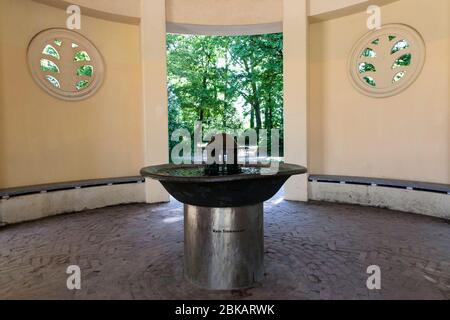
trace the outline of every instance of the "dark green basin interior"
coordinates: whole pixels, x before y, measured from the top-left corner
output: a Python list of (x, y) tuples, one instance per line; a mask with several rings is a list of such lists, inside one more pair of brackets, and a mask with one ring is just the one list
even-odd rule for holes
[(274, 171), (269, 171), (269, 167), (262, 165), (246, 165), (241, 167), (241, 173), (230, 175), (218, 175), (210, 176), (205, 174), (206, 165), (174, 165), (172, 164), (153, 166), (141, 169), (141, 175), (147, 178), (151, 178), (160, 181), (166, 190), (176, 199), (181, 202), (186, 204), (204, 207), (239, 207), (257, 204), (270, 199), (278, 192), (286, 181), (293, 175), (303, 174), (307, 172), (306, 168), (301, 166), (283, 163), (279, 163), (278, 170)]

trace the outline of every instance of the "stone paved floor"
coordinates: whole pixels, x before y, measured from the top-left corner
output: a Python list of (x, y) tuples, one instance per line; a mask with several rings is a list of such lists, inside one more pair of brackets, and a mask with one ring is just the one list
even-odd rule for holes
[[(174, 202), (162, 205), (134, 204), (88, 211), (82, 213), (66, 215), (0, 229), (0, 298), (5, 299), (251, 299), (450, 299), (450, 223), (441, 220), (380, 209), (315, 202), (305, 204), (283, 201), (279, 195), (266, 204), (265, 225), (265, 278), (262, 283), (249, 290), (230, 292), (210, 292), (196, 288), (183, 279), (182, 270), (183, 246), (183, 220), (181, 204)], [(80, 265), (82, 272), (82, 291), (69, 291), (66, 287), (66, 267), (71, 264)], [(367, 267), (374, 264), (380, 265), (382, 273), (382, 290), (370, 292), (366, 287)]]

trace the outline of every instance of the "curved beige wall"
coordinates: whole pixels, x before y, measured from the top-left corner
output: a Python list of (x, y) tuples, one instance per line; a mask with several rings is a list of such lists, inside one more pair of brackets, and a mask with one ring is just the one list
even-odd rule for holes
[(143, 163), (143, 134), (141, 96), (139, 27), (86, 17), (82, 21), (82, 33), (94, 42), (103, 54), (106, 66), (106, 77), (103, 85), (93, 98), (79, 102), (66, 102), (51, 97), (37, 86), (31, 77), (27, 67), (26, 50), (30, 39), (41, 30), (51, 27), (63, 27), (67, 18), (65, 11), (37, 3), (30, 0), (0, 0), (0, 188), (56, 182), (76, 180), (137, 175)]
[[(175, 24), (226, 26), (232, 26), (280, 23), (283, 19), (283, 0), (166, 0), (166, 18), (168, 23)], [(101, 17), (119, 20), (138, 23), (141, 16), (141, 0), (34, 0), (36, 1), (63, 8), (71, 4), (79, 5), (90, 13)], [(340, 14), (348, 14), (355, 10), (360, 10), (371, 4), (381, 5), (398, 0), (310, 0), (309, 16), (323, 19), (334, 18)]]
[(326, 0), (310, 0), (310, 16), (317, 20), (326, 20), (336, 18), (342, 16), (348, 15), (353, 13), (365, 11), (367, 7), (374, 4), (380, 6), (382, 6), (399, 0), (332, 0), (334, 1)]
[[(166, 18), (169, 23), (191, 24), (204, 25), (236, 25), (259, 24), (278, 22), (282, 21), (282, 0), (187, 0), (166, 0)], [(71, 4), (76, 4), (94, 14), (104, 13), (109, 14), (113, 19), (119, 16), (139, 20), (141, 16), (141, 0), (69, 0), (34, 0), (36, 1), (63, 8)]]
[(278, 22), (282, 21), (283, 14), (282, 5), (283, 0), (229, 0), (225, 1), (221, 0), (197, 0), (193, 1), (177, 0), (168, 0), (166, 7), (167, 21), (172, 23), (210, 25), (237, 25), (262, 24)]
[(33, 1), (66, 10), (65, 9), (71, 5), (76, 5), (80, 6), (82, 10), (82, 14), (111, 21), (135, 24), (139, 24), (141, 15), (140, 0), (63, 0), (33, 0)]
[(50, 0), (46, 1), (52, 1), (56, 3), (57, 1), (61, 2), (65, 2), (65, 7), (71, 4), (75, 4), (85, 8), (112, 14), (113, 15), (121, 15), (126, 17), (135, 18), (140, 18), (140, 0), (76, 0), (56, 0), (58, 1)]
[(382, 8), (383, 23), (404, 23), (412, 26), (420, 32), (425, 40), (427, 48), (427, 59), (422, 73), (418, 79), (410, 88), (398, 95), (387, 99), (373, 99), (360, 94), (352, 87), (347, 75), (347, 58), (357, 40), (367, 32), (365, 24), (367, 15), (363, 13), (311, 25), (310, 112), (309, 168), (311, 173), (392, 178), (443, 183), (450, 184), (450, 70), (449, 59), (450, 53), (449, 0), (401, 0)]
[[(0, 188), (54, 182), (119, 176), (136, 175), (144, 162), (139, 26), (83, 17), (83, 33), (95, 43), (104, 55), (107, 69), (105, 83), (98, 93), (87, 101), (71, 103), (51, 98), (33, 82), (26, 67), (26, 45), (35, 34), (45, 28), (64, 26), (67, 15), (63, 10), (46, 6), (30, 0), (0, 0)], [(450, 120), (449, 11), (449, 0), (434, 0), (432, 6), (428, 0), (401, 0), (383, 7), (384, 23), (397, 22), (410, 24), (421, 32), (427, 44), (428, 56), (422, 75), (409, 89), (397, 96), (382, 100), (365, 97), (354, 90), (347, 77), (347, 57), (353, 45), (367, 30), (365, 26), (366, 14), (362, 13), (311, 25), (310, 115), (309, 164), (311, 173), (382, 177), (445, 183), (450, 183)]]

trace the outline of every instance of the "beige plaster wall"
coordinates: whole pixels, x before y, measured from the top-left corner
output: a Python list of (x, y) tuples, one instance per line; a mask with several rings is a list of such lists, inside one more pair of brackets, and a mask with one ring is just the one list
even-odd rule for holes
[(385, 99), (373, 99), (360, 94), (352, 86), (347, 75), (347, 58), (355, 42), (368, 31), (366, 27), (367, 14), (363, 13), (312, 25), (310, 43), (311, 66), (310, 73), (310, 107), (309, 168), (311, 173), (364, 176), (403, 179), (444, 183), (450, 183), (450, 108), (449, 87), (450, 68), (449, 64), (450, 48), (450, 9), (448, 0), (402, 0), (382, 7), (383, 23), (403, 23), (411, 25), (419, 31), (425, 39), (427, 48), (427, 57), (424, 69), (417, 81), (407, 90), (396, 96)]
[[(166, 16), (167, 22), (173, 23), (207, 25), (239, 25), (281, 22), (282, 18), (282, 0), (166, 0)], [(153, 5), (152, 0), (33, 0), (59, 7), (66, 7), (70, 4), (76, 4), (88, 11), (87, 13), (113, 19), (120, 19), (127, 18), (130, 22), (137, 21), (145, 14), (142, 11), (141, 1), (147, 5)], [(316, 1), (329, 1), (327, 0), (313, 0)], [(104, 14), (109, 14), (109, 17)]]
[[(263, 24), (281, 22), (283, 18), (283, 0), (166, 0), (166, 18), (169, 23), (208, 25), (238, 25)], [(38, 2), (45, 3), (55, 6), (64, 8), (71, 4), (79, 5), (89, 14), (109, 19), (138, 23), (142, 15), (141, 1), (148, 1), (150, 4), (152, 0), (33, 0)], [(308, 15), (320, 19), (328, 19), (338, 15), (347, 14), (353, 11), (363, 9), (371, 4), (380, 5), (398, 0), (309, 0)]]
[(371, 5), (376, 5), (380, 6), (400, 0), (331, 0), (310, 0), (310, 10), (309, 14), (311, 18), (311, 21), (316, 21), (327, 20), (348, 15), (353, 13), (365, 11)]
[[(168, 107), (167, 84), (167, 74), (166, 23), (166, 5), (165, 0), (153, 0), (152, 2), (146, 1), (142, 1), (142, 15), (140, 27), (142, 68), (143, 108), (145, 125), (144, 130), (144, 137), (145, 165), (148, 166), (168, 163), (169, 159), (168, 136)], [(158, 181), (151, 179), (146, 179), (145, 187), (146, 203), (153, 203), (168, 202), (170, 198), (168, 193)]]
[(229, 0), (225, 1), (221, 0), (197, 0), (193, 1), (177, 0), (166, 0), (166, 11), (167, 21), (173, 23), (189, 24), (212, 25), (235, 25), (258, 24), (281, 22), (283, 18), (283, 0)]
[(103, 85), (97, 93), (89, 99), (79, 102), (66, 102), (51, 97), (38, 87), (32, 79), (27, 67), (26, 52), (30, 39), (41, 30), (52, 27), (64, 27), (67, 17), (65, 11), (28, 0), (0, 0), (0, 188), (64, 181), (109, 177), (137, 175), (144, 161), (143, 142), (143, 133), (139, 39), (139, 27), (135, 25), (120, 24), (83, 16), (81, 33), (91, 39), (104, 56), (106, 67), (106, 77)]
[[(67, 15), (63, 10), (46, 6), (30, 0), (0, 0), (0, 188), (70, 180), (135, 175), (144, 162), (144, 140), (139, 26), (111, 22), (84, 16), (82, 33), (98, 46), (105, 58), (106, 76), (104, 85), (94, 97), (81, 102), (64, 102), (51, 97), (41, 90), (30, 77), (26, 63), (26, 45), (35, 34), (45, 28), (64, 26)], [(422, 75), (408, 90), (397, 96), (381, 100), (365, 97), (354, 90), (347, 77), (347, 57), (353, 45), (367, 30), (365, 26), (366, 13), (357, 14), (312, 25), (310, 34), (311, 48), (309, 128), (310, 132), (308, 143), (310, 172), (317, 174), (334, 174), (379, 177), (450, 183), (450, 166), (449, 55), (449, 0), (401, 0), (383, 7), (383, 23), (400, 22), (410, 24), (421, 32), (427, 44), (428, 56)]]
[[(308, 0), (283, 0), (284, 14), (283, 26), (284, 44), (284, 126), (284, 154), (286, 162), (301, 165), (306, 167), (308, 159), (308, 149), (307, 145), (308, 141), (308, 79), (309, 49), (308, 45), (309, 33), (309, 24), (307, 15), (308, 5)], [(285, 186), (285, 199), (296, 201), (308, 201), (308, 179), (307, 175), (298, 175), (290, 178)]]

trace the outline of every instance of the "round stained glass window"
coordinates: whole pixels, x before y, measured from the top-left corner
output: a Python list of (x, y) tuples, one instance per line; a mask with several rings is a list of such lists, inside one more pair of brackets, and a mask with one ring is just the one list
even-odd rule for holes
[(424, 65), (425, 59), (425, 44), (423, 39), (417, 31), (405, 25), (397, 24), (385, 25), (379, 30), (371, 31), (360, 39), (353, 49), (352, 53), (349, 60), (349, 68), (351, 80), (357, 90), (366, 95), (373, 97), (389, 97), (397, 94), (409, 87), (418, 77)]
[(55, 28), (42, 31), (33, 38), (30, 43), (28, 49), (28, 64), (33, 77), (37, 84), (48, 93), (55, 97), (67, 100), (75, 101), (85, 99), (93, 95), (99, 88), (103, 80), (104, 70), (104, 64), (102, 56), (94, 45), (86, 38), (80, 34), (71, 30)]

